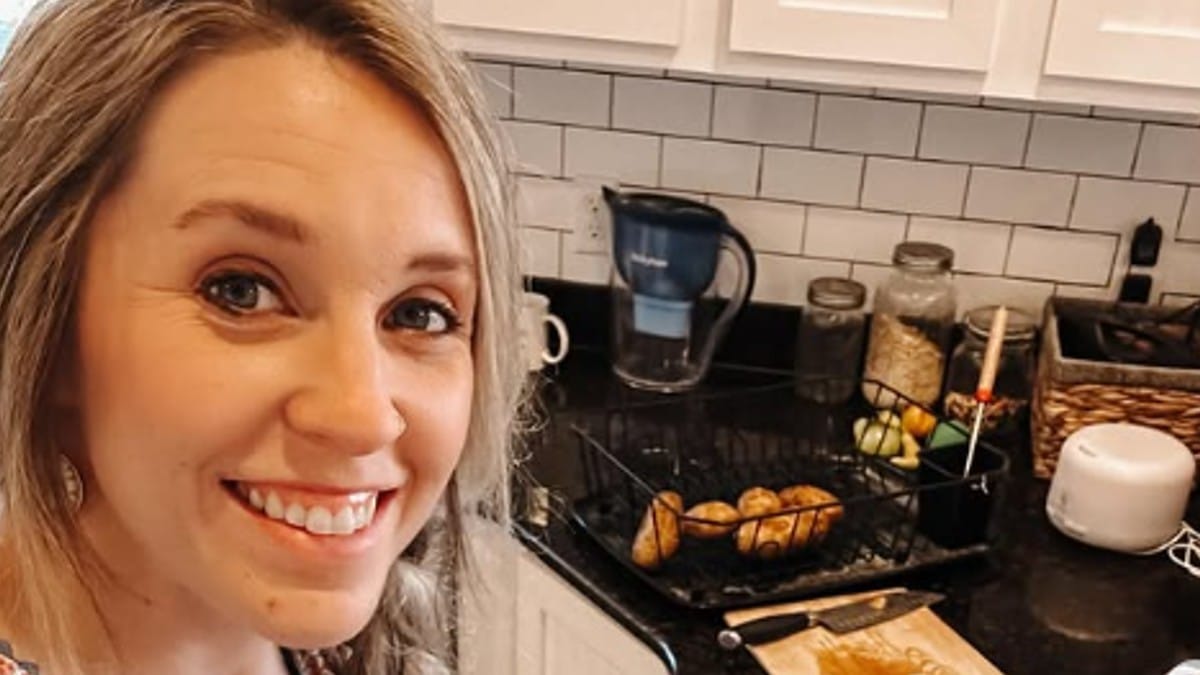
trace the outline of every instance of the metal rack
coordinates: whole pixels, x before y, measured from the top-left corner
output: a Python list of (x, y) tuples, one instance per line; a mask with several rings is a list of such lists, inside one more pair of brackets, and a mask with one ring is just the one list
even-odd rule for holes
[[(572, 518), (613, 557), (652, 588), (678, 604), (695, 608), (726, 608), (812, 595), (987, 552), (995, 542), (995, 515), (1003, 496), (1009, 461), (1002, 451), (981, 442), (971, 476), (962, 478), (963, 448), (922, 449), (919, 470), (905, 470), (855, 447), (852, 429), (854, 418), (875, 414), (874, 406), (862, 398), (846, 406), (821, 406), (797, 400), (789, 383), (730, 392), (685, 395), (591, 411), (574, 425), (587, 492), (572, 504)], [(785, 550), (737, 550), (735, 534), (714, 539), (683, 538), (677, 551), (654, 570), (637, 566), (630, 555), (634, 538), (647, 508), (664, 489), (682, 495), (685, 509), (701, 501), (720, 500), (736, 506), (740, 493), (755, 485), (777, 490), (796, 484), (815, 485), (837, 496), (838, 504), (797, 507), (762, 516), (739, 518), (733, 528), (761, 529), (768, 518), (794, 514), (792, 528), (811, 527), (834, 507), (843, 513), (825, 533), (807, 532), (807, 545)], [(911, 405), (900, 393), (877, 383), (876, 397), (890, 392)], [(671, 508), (669, 517), (683, 518), (683, 511)], [(653, 518), (657, 546), (659, 521)]]

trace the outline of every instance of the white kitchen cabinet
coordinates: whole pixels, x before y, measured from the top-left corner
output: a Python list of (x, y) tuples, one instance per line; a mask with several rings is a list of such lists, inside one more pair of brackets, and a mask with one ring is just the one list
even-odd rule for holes
[(603, 3), (592, 0), (507, 0), (503, 2), (472, 0), (430, 0), (435, 20), (450, 29), (459, 46), (469, 52), (531, 58), (664, 67), (677, 62), (687, 26), (687, 0), (609, 0)]
[(473, 532), (472, 536), (481, 549), (487, 592), (481, 596), (465, 598), (462, 607), (462, 625), (459, 648), (461, 672), (465, 675), (664, 675), (669, 672), (660, 657), (516, 541), (495, 529), (484, 532)]
[(1194, 0), (1057, 0), (1045, 72), (1054, 75), (1195, 88), (1200, 87), (1200, 5)]
[(1195, 0), (650, 0), (510, 0), (504, 3), (475, 0), (431, 0), (435, 18), (448, 27), (459, 46), (472, 53), (663, 69), (830, 84), (1195, 113), (1200, 109), (1200, 3)]
[(729, 46), (731, 52), (945, 69), (983, 73), (987, 70), (998, 23), (998, 10), (1002, 0), (738, 0), (733, 3), (729, 31)]
[(1200, 4), (1192, 0), (1057, 0), (1045, 62), (1043, 87), (1046, 93), (1055, 93), (1062, 97), (1109, 103), (1114, 98), (1132, 106), (1200, 110), (1200, 35)]

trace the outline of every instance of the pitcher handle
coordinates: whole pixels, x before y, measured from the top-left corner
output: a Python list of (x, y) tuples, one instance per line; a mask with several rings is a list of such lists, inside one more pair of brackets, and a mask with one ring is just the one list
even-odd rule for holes
[(730, 224), (726, 223), (723, 232), (721, 248), (730, 252), (734, 257), (738, 266), (738, 273), (736, 285), (728, 303), (716, 320), (703, 347), (700, 363), (710, 363), (717, 344), (735, 319), (744, 311), (756, 282), (757, 269), (754, 254), (746, 237), (738, 230)]

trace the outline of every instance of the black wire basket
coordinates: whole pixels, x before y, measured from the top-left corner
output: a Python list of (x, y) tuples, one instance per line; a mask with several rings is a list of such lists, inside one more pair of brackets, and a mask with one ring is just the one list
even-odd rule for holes
[[(776, 385), (716, 394), (690, 394), (587, 412), (574, 424), (587, 490), (572, 506), (572, 519), (611, 555), (652, 588), (679, 605), (704, 609), (728, 608), (813, 595), (986, 553), (998, 541), (996, 523), (1008, 472), (1008, 456), (987, 442), (978, 443), (968, 476), (962, 475), (967, 453), (965, 433), (935, 448), (930, 439), (947, 437), (940, 430), (925, 437), (915, 466), (897, 466), (886, 434), (855, 436), (855, 420), (866, 417), (887, 425), (876, 406), (861, 397), (846, 405), (824, 406), (798, 400), (794, 381)], [(756, 511), (745, 501), (735, 514), (711, 519), (687, 511), (702, 502), (720, 501), (736, 508), (742, 495), (750, 488), (765, 488), (777, 496), (801, 493), (786, 488), (800, 486), (816, 499), (783, 501)], [(898, 400), (897, 409), (916, 404), (888, 386), (873, 382), (874, 400)], [(924, 407), (939, 427), (945, 423)]]

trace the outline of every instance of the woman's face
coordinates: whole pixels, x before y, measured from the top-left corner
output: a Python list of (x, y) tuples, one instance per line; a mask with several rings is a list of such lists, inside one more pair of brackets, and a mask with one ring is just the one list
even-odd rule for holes
[(88, 486), (81, 524), (106, 564), (149, 602), (187, 605), (290, 646), (319, 646), (347, 639), (364, 626), (378, 602), (388, 569), (425, 523), (449, 479), (465, 442), (473, 390), (472, 323), (477, 293), (473, 241), (463, 194), (450, 158), (431, 126), (411, 104), (357, 67), (298, 45), (217, 57), (186, 73), (164, 91), (150, 111), (131, 171), (102, 205), (90, 227), (79, 302), (75, 382)]

